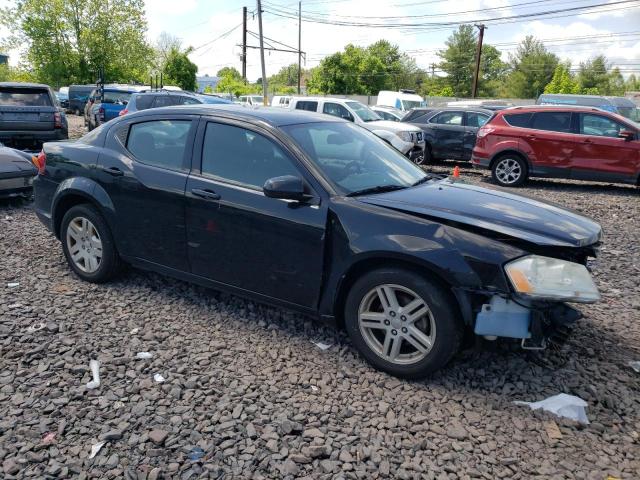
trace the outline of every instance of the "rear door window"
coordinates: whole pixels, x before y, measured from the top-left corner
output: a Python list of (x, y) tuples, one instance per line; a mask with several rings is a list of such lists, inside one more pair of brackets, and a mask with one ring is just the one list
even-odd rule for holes
[(132, 94), (128, 92), (110, 91), (105, 91), (104, 94), (103, 103), (108, 104), (126, 104), (129, 100)]
[(525, 128), (529, 126), (530, 120), (533, 114), (531, 113), (521, 113), (517, 114), (507, 114), (503, 115), (504, 120), (511, 126)]
[(162, 95), (156, 97), (154, 104), (154, 108), (158, 108), (161, 107), (178, 105), (180, 101), (178, 96)]
[(184, 159), (187, 141), (191, 126), (191, 120), (156, 120), (132, 124), (129, 131), (126, 148), (142, 163), (172, 170), (184, 170)]
[(489, 115), (478, 112), (466, 112), (466, 126), (473, 127), (481, 127), (490, 119)]
[(461, 126), (463, 122), (463, 112), (442, 112), (430, 120), (430, 123), (455, 126)]
[(48, 90), (40, 88), (26, 88), (0, 87), (0, 105), (11, 106), (28, 106), (33, 107), (52, 106), (51, 98), (50, 98)]
[(181, 96), (180, 99), (180, 103), (178, 104), (184, 105), (199, 104), (203, 103), (201, 101), (194, 97), (185, 96)]
[(295, 109), (302, 110), (317, 112), (318, 103), (317, 101), (298, 101), (296, 104)]
[(626, 129), (623, 125), (618, 123), (613, 120), (601, 115), (587, 114), (580, 114), (580, 134), (587, 135), (610, 137), (618, 138), (619, 132)]
[(152, 95), (139, 95), (135, 97), (135, 107), (139, 110), (143, 110), (151, 108), (151, 106), (156, 96)]
[(539, 130), (552, 131), (566, 133), (572, 133), (571, 122), (571, 112), (538, 112), (533, 114), (533, 119), (531, 124), (531, 128)]

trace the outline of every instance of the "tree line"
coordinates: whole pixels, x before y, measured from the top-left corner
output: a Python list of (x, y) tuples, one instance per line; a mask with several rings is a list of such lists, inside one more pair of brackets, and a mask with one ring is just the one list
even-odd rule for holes
[(14, 5), (0, 10), (0, 22), (11, 32), (8, 37), (3, 39), (2, 48), (8, 50), (18, 48), (21, 52), (21, 63), (16, 67), (0, 65), (0, 80), (33, 81), (48, 84), (55, 88), (72, 84), (94, 84), (103, 72), (105, 83), (149, 83), (150, 77), (162, 73), (165, 84), (177, 85), (186, 90), (195, 90), (197, 66), (187, 58), (192, 49), (183, 47), (178, 39), (165, 34), (161, 36), (155, 44), (150, 44), (146, 39), (147, 25), (144, 0), (20, 0)]
[[(445, 41), (445, 47), (436, 53), (439, 59), (430, 72), (418, 67), (414, 58), (400, 51), (399, 47), (382, 39), (367, 47), (348, 45), (341, 51), (325, 57), (317, 67), (303, 71), (308, 93), (377, 95), (380, 90), (412, 89), (423, 96), (470, 97), (474, 73), (477, 38), (472, 26), (462, 25)], [(543, 93), (574, 93), (604, 95), (623, 95), (625, 91), (640, 91), (640, 80), (633, 73), (625, 80), (618, 68), (612, 68), (604, 55), (598, 55), (572, 69), (572, 65), (547, 49), (543, 42), (528, 35), (503, 62), (501, 52), (490, 44), (483, 45), (477, 96), (488, 98), (536, 98)], [(297, 79), (297, 64), (286, 66), (269, 79), (269, 90), (274, 93), (291, 93)], [(243, 86), (238, 72), (235, 81), (239, 89), (245, 88), (247, 93), (260, 91), (260, 84)], [(219, 86), (220, 91), (228, 87), (226, 82)], [(222, 74), (230, 73), (223, 69)]]

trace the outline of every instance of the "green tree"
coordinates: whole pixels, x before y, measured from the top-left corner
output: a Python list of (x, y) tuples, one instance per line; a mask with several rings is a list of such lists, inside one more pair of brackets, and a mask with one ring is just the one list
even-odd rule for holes
[(579, 87), (570, 72), (570, 63), (559, 63), (555, 70), (554, 75), (550, 83), (544, 88), (544, 93), (561, 94), (574, 94), (579, 93)]
[(515, 98), (537, 98), (540, 94), (544, 92), (544, 88), (552, 81), (559, 60), (557, 56), (547, 50), (543, 43), (532, 36), (527, 36), (519, 45), (515, 54), (511, 55), (510, 62), (511, 73), (507, 77), (506, 82), (505, 95)]
[(56, 87), (73, 83), (92, 83), (96, 81), (99, 69), (104, 68), (105, 80), (111, 82), (145, 81), (153, 58), (152, 51), (145, 38), (147, 28), (144, 0), (111, 0), (107, 2), (96, 0), (20, 0), (2, 11), (2, 23), (12, 32), (8, 39), (8, 44), (22, 49), (22, 56), (28, 68), (38, 80)]
[(216, 76), (221, 77), (229, 77), (235, 80), (242, 80), (242, 76), (241, 74), (236, 68), (232, 67), (224, 67), (218, 71), (216, 75)]
[(625, 83), (625, 91), (639, 91), (640, 89), (640, 79), (637, 78), (635, 74), (631, 74), (627, 79)]
[(197, 87), (196, 74), (198, 69), (196, 65), (188, 59), (188, 54), (192, 52), (190, 48), (184, 51), (180, 51), (177, 47), (172, 47), (167, 56), (164, 68), (164, 83), (177, 85), (184, 90), (191, 91), (195, 91)]
[(606, 95), (610, 94), (610, 77), (608, 71), (608, 63), (605, 55), (599, 55), (585, 62), (580, 63), (580, 67), (577, 78), (582, 93), (586, 93), (600, 95)]
[(217, 75), (221, 78), (216, 87), (216, 92), (225, 93), (231, 93), (236, 96), (238, 96), (253, 93), (258, 93), (262, 91), (262, 86), (256, 84), (244, 83), (238, 71), (232, 67), (226, 67), (218, 72)]
[(622, 96), (625, 94), (625, 81), (618, 67), (614, 67), (609, 74), (609, 95)]
[[(445, 42), (447, 48), (438, 52), (438, 56), (442, 59), (438, 66), (446, 75), (445, 82), (458, 97), (470, 97), (471, 93), (475, 68), (475, 61), (477, 46), (477, 37), (474, 31), (474, 27), (470, 25), (461, 25)], [(494, 46), (483, 44), (480, 68), (480, 76), (478, 84), (478, 96), (496, 96), (500, 87), (501, 79), (507, 68), (506, 64), (502, 62), (500, 53)]]

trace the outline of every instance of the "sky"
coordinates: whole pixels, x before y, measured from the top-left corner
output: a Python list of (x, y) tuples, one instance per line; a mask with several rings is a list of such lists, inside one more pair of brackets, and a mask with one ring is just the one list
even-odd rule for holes
[[(580, 62), (602, 53), (627, 76), (630, 72), (640, 76), (640, 0), (324, 0), (302, 0), (302, 50), (307, 54), (303, 67), (309, 68), (317, 65), (324, 56), (341, 50), (349, 43), (365, 46), (381, 39), (388, 40), (413, 57), (419, 66), (426, 69), (439, 60), (436, 54), (459, 22), (486, 23), (485, 42), (498, 47), (505, 61), (525, 35), (535, 35), (563, 60), (570, 60), (576, 69)], [(179, 37), (185, 45), (196, 48), (189, 58), (198, 65), (198, 75), (214, 75), (223, 66), (233, 66), (241, 70), (242, 6), (248, 6), (248, 31), (258, 33), (258, 24), (255, 0), (146, 0), (149, 41), (154, 42), (163, 31)], [(263, 0), (263, 28), (264, 36), (297, 49), (298, 39), (297, 0)], [(267, 75), (272, 75), (282, 67), (298, 61), (295, 53), (265, 52)], [(247, 77), (252, 81), (261, 77), (260, 58), (258, 49), (248, 49)], [(373, 23), (381, 27), (340, 25), (334, 23)], [(258, 40), (248, 33), (248, 44), (258, 46)], [(320, 19), (323, 23), (309, 22), (307, 18)], [(545, 16), (530, 16), (545, 11)], [(11, 63), (18, 63), (13, 54)], [(420, 27), (405, 27), (409, 23)], [(272, 42), (273, 46), (285, 48)]]

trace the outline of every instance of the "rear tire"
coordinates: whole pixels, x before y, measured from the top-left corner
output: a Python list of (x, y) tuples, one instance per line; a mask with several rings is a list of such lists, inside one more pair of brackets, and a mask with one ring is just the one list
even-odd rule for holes
[(508, 187), (518, 187), (525, 183), (528, 177), (528, 166), (526, 161), (520, 155), (508, 153), (500, 156), (493, 161), (491, 169), (493, 181), (501, 186)]
[(458, 350), (462, 340), (463, 327), (457, 308), (450, 294), (437, 283), (411, 271), (398, 268), (384, 268), (368, 272), (355, 282), (348, 295), (345, 307), (345, 323), (348, 334), (361, 355), (377, 369), (398, 377), (408, 379), (420, 379), (444, 367)]
[(115, 246), (111, 232), (105, 220), (96, 208), (89, 204), (80, 204), (69, 209), (65, 214), (62, 220), (60, 234), (64, 254), (72, 270), (83, 280), (94, 283), (102, 283), (108, 281), (117, 275), (121, 267), (121, 261)]

